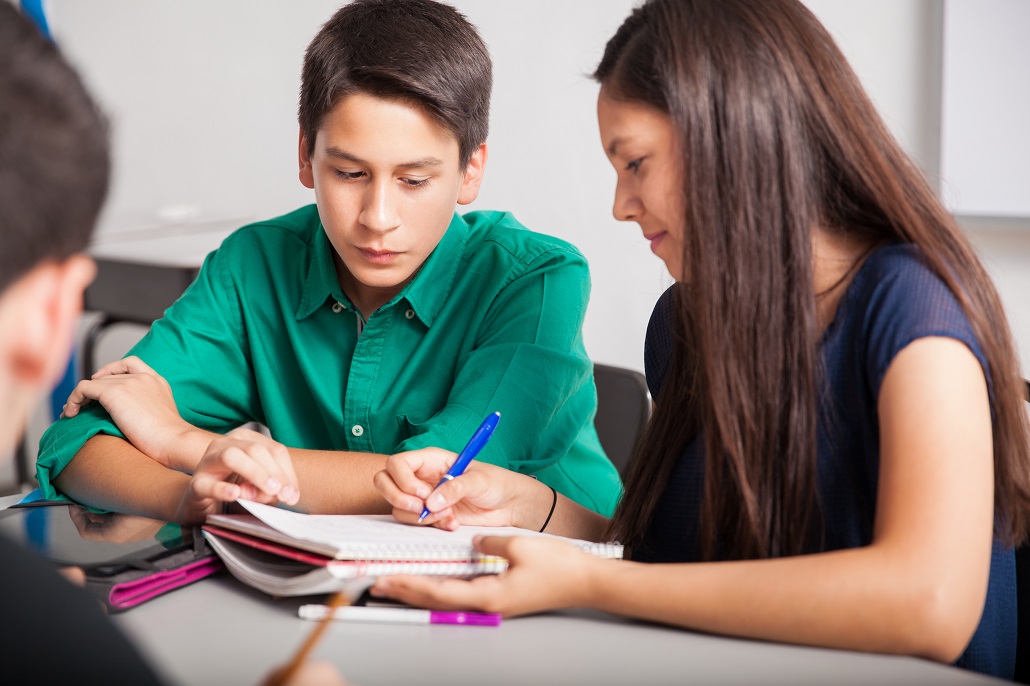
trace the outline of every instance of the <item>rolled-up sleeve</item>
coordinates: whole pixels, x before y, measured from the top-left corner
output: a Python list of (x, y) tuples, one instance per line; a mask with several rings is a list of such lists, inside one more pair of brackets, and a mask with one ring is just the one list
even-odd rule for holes
[[(487, 414), (498, 411), (502, 418), (494, 435), (477, 459), (526, 474), (534, 474), (570, 497), (597, 510), (610, 511), (622, 487), (616, 471), (603, 455), (591, 424), (596, 410), (596, 393), (592, 380), (592, 365), (582, 341), (582, 327), (590, 292), (589, 270), (584, 258), (572, 249), (551, 250), (513, 271), (511, 281), (498, 292), (477, 330), (474, 346), (461, 360), (446, 406), (430, 419), (413, 428), (414, 433), (397, 447), (397, 451), (436, 446), (459, 452)], [(575, 443), (590, 442), (589, 448), (577, 450)]]
[[(168, 381), (183, 419), (194, 426), (222, 433), (254, 419), (254, 397), (252, 375), (241, 338), (243, 334), (238, 297), (227, 265), (224, 247), (208, 256), (196, 280), (128, 354), (137, 356)], [(40, 490), (46, 499), (64, 499), (52, 482), (70, 462), (89, 439), (99, 434), (124, 437), (102, 406), (93, 403), (75, 417), (59, 419), (42, 435), (36, 469)]]

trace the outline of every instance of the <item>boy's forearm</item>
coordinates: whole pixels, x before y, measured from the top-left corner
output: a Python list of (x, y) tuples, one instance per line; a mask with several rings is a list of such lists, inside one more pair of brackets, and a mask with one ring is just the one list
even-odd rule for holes
[(513, 524), (517, 527), (573, 538), (594, 541), (602, 541), (608, 524), (608, 518), (591, 510), (560, 494), (546, 484), (518, 475), (521, 487), (517, 498)]
[(72, 460), (53, 481), (55, 487), (71, 498), (86, 505), (119, 513), (143, 516), (166, 521), (173, 521), (190, 479), (189, 475), (165, 467), (138, 450), (129, 442), (117, 437), (106, 435), (97, 435), (87, 441)]
[(382, 454), (335, 451), (321, 451), (290, 448), (290, 456), (297, 475), (300, 489), (300, 501), (297, 506), (303, 512), (325, 514), (390, 514), (391, 508), (373, 487), (373, 475), (385, 468), (387, 456)]
[[(90, 439), (54, 480), (55, 487), (78, 502), (106, 510), (173, 521), (190, 479), (191, 475), (167, 468), (138, 450), (124, 439), (106, 435), (99, 435)], [(297, 506), (301, 511), (328, 514), (387, 514), (392, 510), (373, 487), (372, 476), (385, 467), (386, 456), (368, 453), (291, 449), (290, 456), (298, 477), (301, 499)]]

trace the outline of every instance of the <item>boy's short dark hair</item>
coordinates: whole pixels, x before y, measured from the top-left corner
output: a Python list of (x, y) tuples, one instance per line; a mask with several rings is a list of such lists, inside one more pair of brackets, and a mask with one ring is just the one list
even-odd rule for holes
[(487, 139), (492, 78), (492, 64), (487, 48), (476, 30), (461, 13), (450, 6), (428, 0), (356, 0), (342, 8), (325, 24), (309, 45), (304, 58), (298, 122), (307, 140), (309, 154), (313, 153), (316, 133), (329, 111), (345, 96), (358, 92), (381, 98), (402, 100), (418, 107), (452, 133), (459, 143), (459, 160), (463, 169), (481, 143)]
[(75, 73), (55, 47), (8, 2), (0, 2), (0, 246), (0, 292), (44, 259), (62, 260), (83, 250), (87, 244), (107, 191), (110, 165), (106, 122)]

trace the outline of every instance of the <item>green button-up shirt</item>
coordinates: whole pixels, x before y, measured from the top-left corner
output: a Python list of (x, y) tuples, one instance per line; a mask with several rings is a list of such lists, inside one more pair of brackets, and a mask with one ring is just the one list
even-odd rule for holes
[[(330, 245), (313, 204), (285, 216), (239, 229), (208, 257), (197, 279), (131, 351), (168, 380), (183, 419), (197, 427), (222, 433), (253, 420), (268, 427), (274, 439), (292, 447), (391, 454), (432, 445), (459, 452), (486, 415), (498, 410), (504, 419), (478, 459), (537, 477), (566, 496), (595, 511), (610, 515), (622, 490), (618, 474), (604, 454), (593, 426), (597, 395), (581, 331), (590, 289), (587, 261), (572, 245), (555, 238), (528, 231), (508, 213), (483, 212), (455, 215), (445, 235), (415, 278), (359, 328), (358, 312), (341, 290)], [(98, 433), (122, 436), (102, 407), (91, 405), (74, 418), (58, 420), (42, 437), (36, 473), (45, 498), (60, 497), (51, 482), (90, 437)]]

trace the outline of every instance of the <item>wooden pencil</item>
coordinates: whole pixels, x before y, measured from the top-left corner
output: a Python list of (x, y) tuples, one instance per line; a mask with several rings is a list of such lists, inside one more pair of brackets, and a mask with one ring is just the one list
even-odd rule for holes
[(333, 595), (327, 604), (328, 611), (323, 619), (317, 624), (297, 651), (288, 665), (277, 672), (268, 682), (266, 686), (284, 686), (293, 678), (316, 645), (331, 622), (337, 608), (349, 604), (348, 597), (343, 590)]

